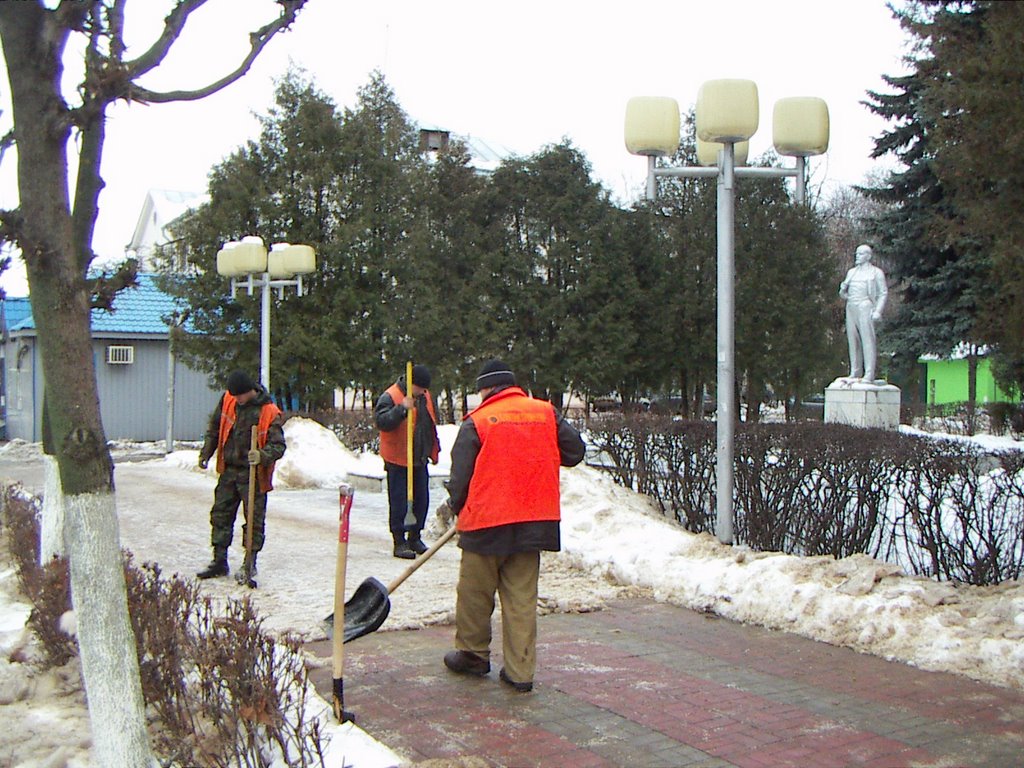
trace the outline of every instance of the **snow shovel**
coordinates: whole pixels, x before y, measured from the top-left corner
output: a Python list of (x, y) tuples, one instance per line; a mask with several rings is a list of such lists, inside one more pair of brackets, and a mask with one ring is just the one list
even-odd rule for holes
[[(247, 586), (251, 589), (258, 588), (254, 576), (253, 558), (254, 560), (253, 543), (254, 511), (257, 479), (257, 465), (249, 464), (249, 479), (246, 510), (246, 525), (244, 545), (245, 549), (245, 556), (241, 570), (236, 575), (236, 581)], [(253, 425), (251, 432), (250, 450), (258, 450), (258, 425)]]
[[(408, 415), (407, 424), (407, 449), (406, 453), (407, 461), (407, 510), (404, 522), (405, 527), (416, 526), (416, 517), (413, 510), (413, 452), (416, 410), (415, 402)], [(406, 393), (408, 397), (412, 397), (412, 377), (413, 363), (409, 360), (406, 367)]]
[[(372, 577), (365, 579), (344, 605), (344, 643), (376, 631), (384, 622), (389, 614), (390, 608), (389, 596), (410, 576), (454, 536), (456, 532), (455, 523), (426, 551), (388, 585), (384, 586), (381, 582)], [(331, 614), (325, 620), (331, 638), (335, 636), (331, 628), (335, 622), (335, 614)]]
[(335, 624), (332, 649), (333, 671), (333, 712), (339, 723), (354, 722), (354, 715), (344, 709), (344, 653), (343, 644), (345, 609), (344, 602), (346, 565), (350, 514), (355, 489), (345, 483), (339, 486), (339, 538), (334, 601), (335, 611), (333, 615)]

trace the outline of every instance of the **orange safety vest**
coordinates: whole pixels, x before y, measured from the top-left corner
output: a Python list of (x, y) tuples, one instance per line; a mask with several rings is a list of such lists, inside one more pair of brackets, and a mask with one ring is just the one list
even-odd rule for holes
[[(223, 447), (226, 443), (229, 434), (236, 422), (237, 398), (226, 391), (223, 396), (221, 416), (218, 435), (217, 456), (217, 462), (216, 466), (218, 473), (223, 473), (225, 466), (223, 454)], [(274, 403), (267, 403), (262, 406), (258, 423), (258, 434), (257, 443), (260, 448), (264, 447), (268, 438), (269, 428), (274, 419), (282, 413)], [(257, 468), (257, 475), (260, 491), (265, 493), (273, 489), (272, 480), (276, 461), (265, 467), (260, 464)]]
[(560, 520), (559, 470), (561, 462), (554, 409), (550, 403), (529, 397), (520, 387), (509, 387), (492, 396), (465, 417), (474, 422), (481, 445), (470, 482), (466, 502), (457, 519), (459, 531), (470, 531), (523, 522)]
[[(408, 416), (398, 427), (390, 431), (381, 431), (379, 454), (384, 461), (399, 466), (407, 466), (407, 436)], [(397, 406), (403, 401), (405, 396), (396, 382), (385, 391)], [(425, 396), (427, 408), (434, 425), (437, 421), (431, 396), (429, 390), (425, 390)], [(432, 447), (430, 457), (431, 461), (436, 462), (439, 456), (439, 447), (436, 441)]]

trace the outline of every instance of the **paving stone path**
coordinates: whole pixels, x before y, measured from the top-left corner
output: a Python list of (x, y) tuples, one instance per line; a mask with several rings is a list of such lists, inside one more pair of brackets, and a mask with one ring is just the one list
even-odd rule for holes
[[(497, 681), (501, 653), (492, 656), (492, 672), (488, 678), (465, 678), (447, 671), (440, 659), (451, 647), (453, 628), (445, 625), (400, 632), (379, 631), (346, 645), (345, 702), (360, 727), (411, 762), (468, 757), (488, 766), (574, 768), (606, 766), (731, 768), (823, 768), (855, 766), (878, 768), (1016, 768), (1024, 765), (1024, 692), (985, 685), (957, 675), (930, 672), (788, 634), (745, 625), (646, 599), (613, 600), (605, 610), (581, 614), (550, 614), (539, 619), (538, 670), (533, 693), (519, 694)], [(312, 672), (319, 692), (331, 700), (330, 665)], [(314, 654), (330, 657), (329, 642), (308, 646)], [(493, 633), (500, 648), (500, 626)]]

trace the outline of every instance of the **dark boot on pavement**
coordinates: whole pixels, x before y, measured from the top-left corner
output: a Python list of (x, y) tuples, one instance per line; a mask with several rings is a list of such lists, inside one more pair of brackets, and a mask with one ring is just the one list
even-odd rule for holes
[(507, 674), (504, 667), (502, 667), (499, 672), (499, 679), (504, 683), (510, 686), (518, 692), (523, 693), (531, 692), (533, 687), (533, 682), (517, 682), (510, 679)]
[(393, 534), (394, 542), (393, 556), (397, 558), (406, 559), (415, 559), (416, 554), (405, 539), (405, 533)]
[(486, 676), (490, 671), (490, 665), (488, 660), (478, 655), (468, 651), (456, 650), (447, 653), (444, 657), (444, 663), (447, 668), (457, 673), (478, 676)]
[(215, 547), (214, 552), (213, 559), (204, 570), (197, 573), (196, 577), (201, 580), (228, 575), (229, 571), (227, 552), (227, 547)]
[(426, 552), (428, 548), (421, 539), (421, 531), (410, 531), (408, 538), (408, 545), (415, 555), (420, 555)]

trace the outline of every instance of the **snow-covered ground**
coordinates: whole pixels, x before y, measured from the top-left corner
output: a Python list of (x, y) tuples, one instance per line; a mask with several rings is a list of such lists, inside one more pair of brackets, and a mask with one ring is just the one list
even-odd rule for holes
[[(599, 470), (583, 466), (562, 471), (563, 553), (544, 555), (540, 592), (543, 611), (591, 610), (611, 597), (637, 593), (746, 622), (755, 623), (934, 670), (950, 671), (993, 684), (1024, 688), (1024, 585), (1017, 581), (993, 587), (956, 586), (903, 575), (890, 565), (860, 555), (844, 559), (794, 557), (721, 545), (711, 536), (689, 534), (661, 517), (646, 499), (616, 485)], [(377, 477), (384, 473), (379, 456), (351, 454), (329, 432), (310, 420), (295, 417), (285, 425), (289, 451), (280, 463), (269, 505), (266, 546), (260, 560), (260, 588), (251, 594), (271, 631), (297, 631), (312, 639), (324, 636), (320, 620), (332, 609), (338, 521), (337, 485), (355, 475)], [(24, 626), (29, 609), (16, 594), (16, 580), (9, 560), (0, 561), (0, 706), (6, 727), (0, 734), (0, 758), (16, 766), (82, 768), (89, 765), (89, 733), (75, 662), (51, 674), (33, 676), (29, 665), (19, 663), (28, 641)], [(196, 468), (196, 450), (184, 450), (150, 460), (115, 465), (122, 543), (140, 561), (158, 561), (165, 573), (192, 574), (210, 558), (208, 513), (216, 475)], [(453, 614), (459, 550), (450, 544), (392, 595), (392, 612), (382, 631), (450, 621)], [(346, 594), (370, 575), (388, 582), (408, 565), (391, 557), (385, 494), (358, 489), (352, 511)], [(332, 728), (332, 752), (357, 768), (398, 764), (398, 756), (351, 724)], [(0, 451), (0, 477), (19, 477), (14, 461), (38, 457), (38, 446), (13, 443)], [(249, 592), (228, 578), (202, 585), (212, 596), (237, 596)], [(456, 427), (441, 427), (443, 461), (431, 471), (443, 477)], [(985, 438), (986, 447), (1022, 448), (1009, 439)], [(240, 533), (231, 552), (233, 568), (241, 561)], [(443, 492), (434, 490), (431, 507), (443, 498)]]

